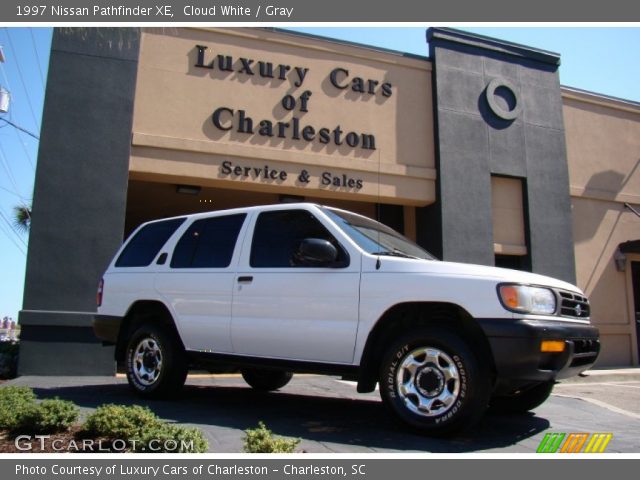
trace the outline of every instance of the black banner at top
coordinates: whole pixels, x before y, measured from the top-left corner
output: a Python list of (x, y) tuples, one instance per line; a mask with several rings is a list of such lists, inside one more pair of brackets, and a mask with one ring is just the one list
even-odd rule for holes
[(109, 23), (117, 22), (144, 23), (200, 22), (205, 23), (241, 23), (326, 22), (331, 23), (354, 22), (426, 22), (430, 23), (491, 22), (636, 22), (640, 20), (640, 3), (627, 0), (560, 2), (556, 0), (515, 1), (511, 0), (423, 0), (395, 0), (391, 2), (379, 0), (331, 0), (311, 1), (289, 0), (104, 0), (4, 0), (0, 4), (0, 22), (5, 23), (22, 23), (61, 24), (82, 22)]

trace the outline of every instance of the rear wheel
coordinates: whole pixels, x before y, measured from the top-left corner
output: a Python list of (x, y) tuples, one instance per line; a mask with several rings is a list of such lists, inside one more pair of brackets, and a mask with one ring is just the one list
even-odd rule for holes
[(457, 335), (451, 331), (439, 328), (422, 328), (409, 332), (391, 346), (383, 359), (380, 377), (380, 394), (385, 405), (402, 421), (426, 433), (439, 434), (446, 434), (469, 427), (482, 416), (488, 403), (490, 388), (490, 374), (466, 343)]
[(141, 395), (147, 397), (162, 397), (177, 393), (183, 387), (187, 373), (187, 365), (183, 349), (179, 343), (162, 327), (151, 324), (144, 324), (135, 331), (128, 341), (126, 353), (126, 371), (127, 379), (131, 388)]
[(555, 382), (552, 380), (534, 386), (530, 388), (520, 391), (515, 394), (507, 396), (494, 397), (491, 401), (491, 408), (496, 411), (516, 413), (523, 413), (534, 409), (546, 401), (552, 392)]
[(271, 391), (276, 390), (288, 384), (293, 375), (293, 373), (279, 370), (261, 369), (253, 369), (243, 369), (241, 372), (244, 380), (254, 389), (260, 391)]

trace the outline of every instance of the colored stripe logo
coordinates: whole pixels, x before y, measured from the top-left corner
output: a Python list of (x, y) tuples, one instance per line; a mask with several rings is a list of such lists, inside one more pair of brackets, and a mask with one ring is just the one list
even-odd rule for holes
[(598, 433), (593, 435), (586, 448), (584, 453), (603, 453), (613, 436), (611, 433)]
[(546, 433), (535, 453), (603, 453), (613, 437), (612, 433), (551, 433)]

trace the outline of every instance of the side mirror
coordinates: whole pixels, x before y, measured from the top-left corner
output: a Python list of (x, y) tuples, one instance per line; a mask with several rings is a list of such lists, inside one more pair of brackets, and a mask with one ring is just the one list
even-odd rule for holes
[(318, 267), (323, 266), (329, 266), (338, 259), (338, 251), (329, 241), (315, 238), (307, 238), (302, 241), (295, 255), (296, 264), (306, 266), (314, 266)]

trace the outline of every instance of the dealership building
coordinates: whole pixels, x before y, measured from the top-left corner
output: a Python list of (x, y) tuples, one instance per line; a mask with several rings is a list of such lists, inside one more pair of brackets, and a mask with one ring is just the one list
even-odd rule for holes
[(425, 57), (279, 30), (256, 28), (55, 28), (53, 37), (35, 185), (23, 309), (19, 319), (23, 331), (19, 373), (35, 375), (102, 375), (115, 373), (112, 347), (102, 347), (91, 329), (98, 281), (125, 237), (143, 221), (197, 212), (291, 201), (309, 201), (347, 209), (378, 219), (405, 234), (442, 259), (529, 270), (575, 283), (591, 297), (592, 321), (601, 331), (600, 367), (639, 365), (640, 253), (640, 193), (640, 104), (559, 85), (560, 55), (452, 29), (430, 29), (425, 40)]

